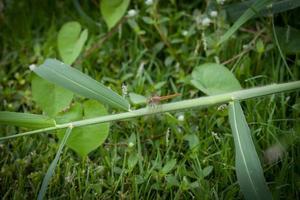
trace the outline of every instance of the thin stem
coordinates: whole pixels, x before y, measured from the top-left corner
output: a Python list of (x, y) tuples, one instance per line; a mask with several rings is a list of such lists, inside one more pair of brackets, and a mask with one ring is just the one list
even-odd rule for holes
[(178, 102), (162, 104), (155, 108), (147, 107), (132, 111), (122, 113), (103, 116), (94, 118), (71, 122), (63, 124), (59, 124), (54, 127), (51, 127), (32, 131), (0, 138), (0, 141), (17, 137), (39, 133), (44, 132), (52, 131), (69, 127), (70, 125), (74, 127), (78, 127), (108, 122), (130, 119), (143, 116), (150, 115), (167, 112), (171, 112), (194, 108), (205, 108), (214, 105), (226, 103), (233, 100), (238, 100), (240, 101), (248, 99), (253, 98), (264, 96), (276, 93), (291, 91), (300, 89), (300, 81), (294, 81), (294, 82), (279, 84), (274, 84), (266, 86), (247, 89), (237, 91), (233, 92), (210, 96), (204, 97), (188, 100), (183, 100)]

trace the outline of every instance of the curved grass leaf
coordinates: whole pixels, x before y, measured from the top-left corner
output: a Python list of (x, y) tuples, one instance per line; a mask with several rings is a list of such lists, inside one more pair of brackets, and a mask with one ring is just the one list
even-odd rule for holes
[(54, 159), (51, 163), (43, 180), (42, 185), (39, 191), (38, 198), (36, 199), (41, 200), (42, 200), (46, 193), (47, 188), (50, 180), (57, 165), (59, 159), (62, 152), (63, 148), (65, 145), (71, 133), (72, 129), (72, 127), (69, 127), (66, 131), (66, 132), (61, 142), (58, 150)]
[[(69, 147), (79, 154), (80, 156), (84, 157), (93, 150), (97, 148), (104, 142), (108, 135), (109, 129), (109, 123), (101, 123), (103, 124), (92, 125), (80, 128), (74, 128), (72, 134), (68, 140), (67, 145)], [(74, 104), (67, 112), (59, 114), (56, 119), (58, 123), (65, 123), (77, 120), (86, 119), (100, 116), (108, 114), (104, 106), (94, 100), (86, 100), (82, 105), (78, 103)], [(59, 131), (58, 136), (61, 140), (64, 135), (64, 131)]]
[(73, 97), (73, 93), (71, 91), (49, 82), (48, 81), (43, 79), (36, 75), (33, 75), (31, 84), (32, 86), (32, 97), (33, 99), (37, 104), (48, 116), (53, 117), (59, 112), (63, 110), (68, 107), (71, 102)]
[(240, 27), (246, 22), (254, 16), (262, 9), (264, 8), (274, 0), (256, 0), (244, 13), (230, 28), (220, 39), (219, 43), (218, 43), (219, 45), (224, 42), (232, 36), (238, 29)]
[(115, 26), (125, 13), (129, 5), (130, 1), (131, 0), (102, 0), (100, 3), (100, 9), (103, 17), (109, 29), (110, 29)]
[(43, 115), (39, 115), (26, 113), (10, 112), (6, 111), (0, 111), (0, 124), (17, 126), (29, 128), (42, 128), (51, 127), (56, 125), (55, 120)]
[(240, 186), (242, 192), (246, 199), (252, 200), (253, 199), (261, 199), (265, 200), (272, 199), (272, 197), (268, 187), (265, 181), (263, 170), (254, 145), (251, 137), (251, 133), (246, 121), (244, 114), (239, 102), (230, 102), (229, 107), (229, 118), (234, 140), (235, 145), (236, 165), (236, 170), (238, 182)]
[(86, 29), (81, 32), (81, 26), (78, 22), (74, 21), (70, 22), (68, 22), (63, 25), (58, 34), (57, 42), (58, 44), (58, 50), (61, 57), (63, 61), (67, 64), (72, 64), (76, 59), (79, 55), (81, 51), (88, 36), (88, 32), (87, 29)]
[[(300, 6), (300, 1), (298, 0), (278, 0), (280, 1), (275, 1), (270, 8), (264, 8), (255, 16), (267, 16), (271, 14), (275, 14), (283, 12), (294, 9)], [(247, 0), (249, 1), (245, 1), (237, 3), (230, 4), (224, 7), (228, 16), (229, 20), (232, 22), (236, 21), (251, 5), (256, 0)]]
[(219, 64), (213, 63), (206, 63), (195, 68), (192, 73), (192, 78), (191, 83), (197, 88), (203, 92), (208, 95), (213, 95), (220, 94), (228, 92), (230, 92), (242, 89), (241, 85), (240, 84), (233, 74), (224, 66)]
[(127, 110), (129, 109), (129, 103), (122, 97), (95, 80), (76, 69), (69, 66), (57, 60), (53, 59), (47, 59), (44, 64), (32, 70), (41, 77), (53, 83), (70, 90), (73, 92), (88, 98), (95, 99), (99, 101), (112, 107)]

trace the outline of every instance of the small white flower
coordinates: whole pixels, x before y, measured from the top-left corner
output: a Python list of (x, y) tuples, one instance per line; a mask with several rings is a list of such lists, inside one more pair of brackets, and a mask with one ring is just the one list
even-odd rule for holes
[(147, 5), (152, 5), (153, 4), (153, 0), (146, 0), (145, 3)]
[(217, 11), (211, 11), (210, 14), (211, 17), (213, 18), (217, 17), (218, 13)]
[(217, 3), (221, 5), (223, 5), (225, 2), (225, 0), (217, 0)]
[(169, 127), (166, 132), (166, 146), (170, 145), (169, 144), (169, 139), (170, 131), (171, 131)]
[(29, 68), (32, 72), (36, 67), (36, 65), (35, 64), (31, 64), (29, 67)]
[(133, 142), (129, 142), (128, 147), (130, 147), (130, 148), (134, 146), (134, 143)]
[(126, 84), (124, 82), (122, 85), (122, 91), (123, 97), (127, 97), (128, 95), (128, 89)]
[(185, 117), (182, 113), (181, 115), (179, 115), (177, 119), (179, 120), (177, 121), (184, 121)]
[(187, 36), (188, 35), (188, 31), (187, 30), (183, 30), (181, 34), (184, 36)]
[(130, 9), (128, 12), (128, 17), (132, 17), (136, 16), (137, 12), (135, 9)]
[(222, 111), (226, 109), (227, 108), (227, 104), (224, 104), (220, 105), (217, 109), (218, 111)]
[(201, 22), (203, 26), (209, 26), (211, 22), (210, 18), (206, 17), (201, 21), (203, 22)]

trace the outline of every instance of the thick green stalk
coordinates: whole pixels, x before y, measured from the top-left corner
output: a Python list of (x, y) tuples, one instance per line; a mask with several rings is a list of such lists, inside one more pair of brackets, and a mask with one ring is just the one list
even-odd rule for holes
[(276, 84), (248, 89), (241, 90), (229, 93), (221, 94), (212, 96), (204, 97), (188, 100), (183, 100), (178, 102), (162, 104), (155, 107), (147, 107), (132, 111), (104, 116), (72, 122), (63, 124), (59, 124), (54, 127), (45, 128), (23, 133), (0, 138), (0, 141), (12, 138), (44, 132), (48, 131), (52, 131), (69, 127), (71, 125), (74, 127), (78, 127), (101, 123), (108, 122), (123, 120), (160, 113), (176, 111), (194, 108), (205, 108), (210, 106), (230, 102), (228, 101), (237, 100), (241, 101), (247, 99), (259, 97), (277, 93), (290, 91), (300, 89), (300, 81), (295, 81), (293, 82), (280, 84)]

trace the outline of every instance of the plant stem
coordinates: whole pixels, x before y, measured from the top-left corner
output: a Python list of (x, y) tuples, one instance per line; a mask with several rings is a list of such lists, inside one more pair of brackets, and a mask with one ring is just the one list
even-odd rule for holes
[(17, 137), (39, 133), (43, 132), (52, 131), (69, 127), (71, 125), (74, 127), (78, 127), (101, 123), (123, 120), (155, 114), (167, 112), (171, 112), (194, 108), (205, 108), (210, 106), (230, 102), (228, 101), (236, 100), (240, 101), (248, 99), (253, 98), (264, 96), (276, 93), (291, 91), (300, 89), (300, 81), (295, 81), (287, 83), (279, 84), (274, 84), (266, 86), (247, 89), (237, 91), (233, 92), (210, 96), (204, 97), (188, 100), (183, 100), (178, 102), (170, 103), (163, 104), (153, 108), (149, 107), (145, 107), (137, 110), (116, 114), (108, 115), (94, 118), (71, 122), (63, 124), (58, 124), (54, 127), (45, 128), (27, 132), (19, 134), (12, 135), (0, 138), (0, 141)]

